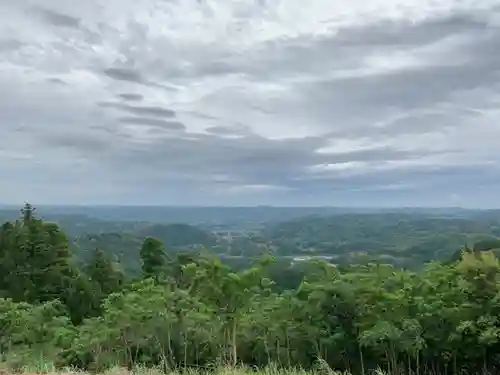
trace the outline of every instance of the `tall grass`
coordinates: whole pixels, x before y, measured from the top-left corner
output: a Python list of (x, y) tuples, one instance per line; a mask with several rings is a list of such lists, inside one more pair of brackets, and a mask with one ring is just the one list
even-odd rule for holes
[[(113, 367), (103, 372), (101, 375), (350, 375), (347, 373), (342, 373), (334, 371), (321, 362), (315, 369), (310, 371), (298, 368), (283, 369), (276, 366), (269, 366), (265, 368), (256, 370), (246, 367), (228, 367), (223, 366), (210, 369), (192, 369), (194, 368), (166, 370), (163, 368), (149, 368), (138, 366), (131, 370), (120, 367)], [(88, 375), (77, 370), (68, 369), (57, 371), (52, 363), (40, 357), (40, 362), (14, 368), (9, 368), (6, 363), (0, 366), (0, 375), (8, 375), (16, 373), (27, 374), (73, 375)], [(382, 372), (376, 372), (370, 375), (386, 375)]]

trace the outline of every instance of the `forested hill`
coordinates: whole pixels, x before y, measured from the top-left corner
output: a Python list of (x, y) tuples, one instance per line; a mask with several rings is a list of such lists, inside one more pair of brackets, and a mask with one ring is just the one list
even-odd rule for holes
[(263, 231), (263, 237), (270, 243), (279, 255), (323, 255), (339, 261), (348, 262), (355, 254), (373, 259), (382, 259), (386, 262), (407, 266), (421, 265), (425, 262), (436, 259), (447, 260), (460, 248), (467, 244), (473, 246), (476, 242), (500, 237), (500, 214), (486, 211), (483, 216), (476, 213), (469, 215), (425, 215), (418, 213), (352, 214), (329, 217), (307, 217), (273, 225)]
[(70, 248), (78, 261), (86, 261), (95, 249), (99, 249), (105, 252), (114, 259), (120, 262), (127, 272), (134, 273), (140, 268), (138, 250), (145, 238), (150, 237), (156, 238), (162, 242), (166, 249), (171, 254), (186, 251), (193, 251), (200, 247), (208, 249), (214, 248), (217, 242), (216, 236), (206, 231), (204, 231), (196, 227), (184, 224), (173, 224), (169, 225), (157, 224), (144, 224), (140, 225), (135, 225), (125, 230), (113, 232), (84, 233), (70, 238)]
[[(403, 267), (414, 268), (422, 267), (425, 262), (437, 259), (445, 261), (456, 258), (457, 251), (466, 245), (473, 247), (476, 242), (500, 237), (500, 212), (456, 209), (416, 209), (352, 211), (341, 209), (256, 207), (252, 208), (221, 208), (218, 214), (214, 208), (166, 208), (152, 208), (149, 214), (146, 208), (117, 209), (107, 208), (70, 209), (58, 208), (43, 208), (37, 213), (47, 220), (57, 222), (67, 235), (74, 255), (83, 261), (91, 251), (98, 248), (120, 260), (127, 270), (139, 270), (137, 250), (145, 237), (155, 237), (162, 241), (168, 253), (174, 254), (183, 251), (197, 251), (201, 246), (222, 257), (227, 263), (245, 265), (248, 260), (259, 255), (269, 253), (290, 262), (299, 261), (315, 256), (343, 265), (371, 260), (381, 261)], [(136, 210), (145, 218), (155, 219), (161, 213), (177, 214), (171, 217), (162, 217), (161, 222), (134, 220), (130, 215), (124, 220), (109, 219), (121, 211), (129, 215)], [(0, 211), (0, 219), (15, 219), (18, 215), (14, 209)], [(185, 219), (186, 223), (174, 221)], [(244, 213), (250, 213), (245, 220)], [(234, 226), (236, 218), (239, 225)], [(197, 221), (200, 225), (191, 225)]]
[[(329, 368), (356, 374), (370, 374), (383, 368), (388, 374), (496, 374), (500, 365), (500, 262), (491, 249), (500, 243), (492, 239), (477, 243), (474, 249), (463, 246), (454, 262), (431, 262), (414, 271), (379, 262), (361, 262), (338, 266), (320, 260), (289, 263), (282, 257), (262, 256), (240, 269), (232, 268), (206, 250), (174, 253), (167, 252), (161, 240), (149, 236), (136, 243), (137, 247), (128, 254), (138, 259), (139, 271), (132, 275), (124, 272), (125, 266), (100, 248), (89, 249), (86, 260), (75, 264), (68, 237), (58, 224), (41, 219), (30, 205), (26, 205), (18, 217), (0, 225), (0, 346), (2, 366), (17, 370), (32, 368), (42, 360), (54, 369), (70, 369), (98, 372), (115, 365), (131, 368), (135, 366), (162, 368), (208, 368), (214, 364), (264, 367), (272, 363), (287, 368), (313, 368), (319, 357)], [(441, 221), (422, 222), (400, 223), (401, 233), (407, 224), (417, 232), (427, 233)], [(293, 236), (288, 223), (271, 230), (263, 235)], [(123, 237), (99, 233), (111, 242)], [(368, 228), (360, 236), (374, 236)], [(376, 218), (364, 217), (373, 226)], [(387, 225), (377, 224), (376, 229), (388, 229)], [(493, 221), (491, 227), (475, 229), (494, 231)]]
[(209, 232), (187, 224), (169, 224), (171, 225), (153, 224), (155, 225), (146, 226), (137, 231), (137, 235), (141, 237), (155, 237), (161, 240), (168, 247), (184, 247), (198, 244), (209, 248), (216, 245), (216, 237)]

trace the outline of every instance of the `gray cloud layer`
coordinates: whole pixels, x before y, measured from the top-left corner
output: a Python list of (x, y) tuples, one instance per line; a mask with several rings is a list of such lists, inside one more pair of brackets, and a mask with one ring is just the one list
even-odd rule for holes
[(312, 0), (308, 9), (298, 0), (269, 2), (208, 0), (141, 0), (91, 0), (74, 4), (61, 0), (4, 1), (0, 5), (0, 87), (1, 103), (0, 171), (2, 199), (7, 203), (28, 200), (41, 203), (200, 204), (383, 205), (453, 205), (494, 207), (500, 182), (500, 0), (471, 1), (376, 0), (372, 2)]

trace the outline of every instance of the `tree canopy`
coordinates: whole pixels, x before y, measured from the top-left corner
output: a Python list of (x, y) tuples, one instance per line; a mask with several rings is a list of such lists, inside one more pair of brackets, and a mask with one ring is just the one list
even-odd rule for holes
[(242, 364), (261, 367), (272, 363), (285, 367), (311, 367), (320, 358), (332, 368), (363, 374), (380, 367), (392, 373), (446, 373), (495, 371), (499, 368), (500, 336), (500, 263), (490, 246), (463, 248), (457, 260), (449, 263), (429, 262), (420, 270), (409, 270), (378, 262), (355, 263), (341, 266), (318, 260), (305, 261), (295, 270), (269, 255), (256, 259), (247, 267), (234, 269), (206, 250), (166, 256), (166, 250), (161, 240), (148, 236), (135, 251), (142, 262), (142, 275), (128, 275), (118, 262), (100, 248), (93, 249), (83, 265), (77, 265), (72, 258), (67, 237), (57, 224), (40, 219), (32, 207), (26, 204), (18, 220), (5, 222), (0, 230), (0, 350), (6, 362), (14, 366), (21, 357), (24, 363), (41, 356), (51, 359), (56, 366), (98, 370), (117, 364), (128, 366), (139, 364), (151, 366), (208, 366), (213, 363)]

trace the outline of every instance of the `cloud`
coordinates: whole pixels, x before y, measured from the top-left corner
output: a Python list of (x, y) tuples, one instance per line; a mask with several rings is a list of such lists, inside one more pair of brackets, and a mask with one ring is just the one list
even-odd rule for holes
[(33, 7), (33, 11), (36, 15), (40, 16), (43, 20), (50, 24), (54, 26), (61, 27), (76, 28), (80, 28), (80, 20), (76, 17), (71, 16), (61, 13), (57, 11), (44, 8), (40, 7)]
[(149, 0), (91, 0), (77, 3), (55, 0), (50, 2), (5, 0), (0, 3), (0, 97), (0, 120), (3, 128), (0, 140), (0, 176), (6, 202), (63, 203), (184, 204), (444, 205), (453, 204), (488, 207), (494, 205), (499, 186), (500, 52), (500, 7), (498, 1), (410, 0), (339, 1), (311, 0), (306, 8), (299, 0), (265, 2), (245, 1)]
[(131, 102), (141, 101), (144, 99), (143, 95), (135, 93), (122, 93), (118, 95), (120, 96), (119, 97), (127, 101), (133, 101)]
[(23, 45), (23, 43), (16, 39), (8, 38), (4, 38), (6, 39), (0, 40), (0, 52), (3, 53), (20, 49)]
[(46, 79), (48, 80), (47, 81), (53, 84), (60, 85), (67, 85), (67, 83), (62, 79), (60, 78), (50, 77)]
[(172, 118), (176, 116), (176, 114), (173, 110), (157, 106), (134, 106), (126, 104), (120, 103), (104, 102), (102, 103), (98, 103), (99, 106), (105, 108), (113, 108), (127, 112), (137, 115), (147, 115), (168, 118)]
[(178, 121), (167, 121), (160, 119), (155, 118), (139, 117), (121, 117), (118, 122), (125, 124), (138, 124), (149, 125), (154, 127), (158, 127), (166, 129), (173, 130), (181, 131), (186, 130), (186, 126), (182, 123)]
[(104, 74), (109, 77), (113, 79), (121, 81), (125, 81), (137, 83), (142, 83), (143, 79), (140, 73), (134, 69), (124, 68), (108, 68), (104, 70)]

